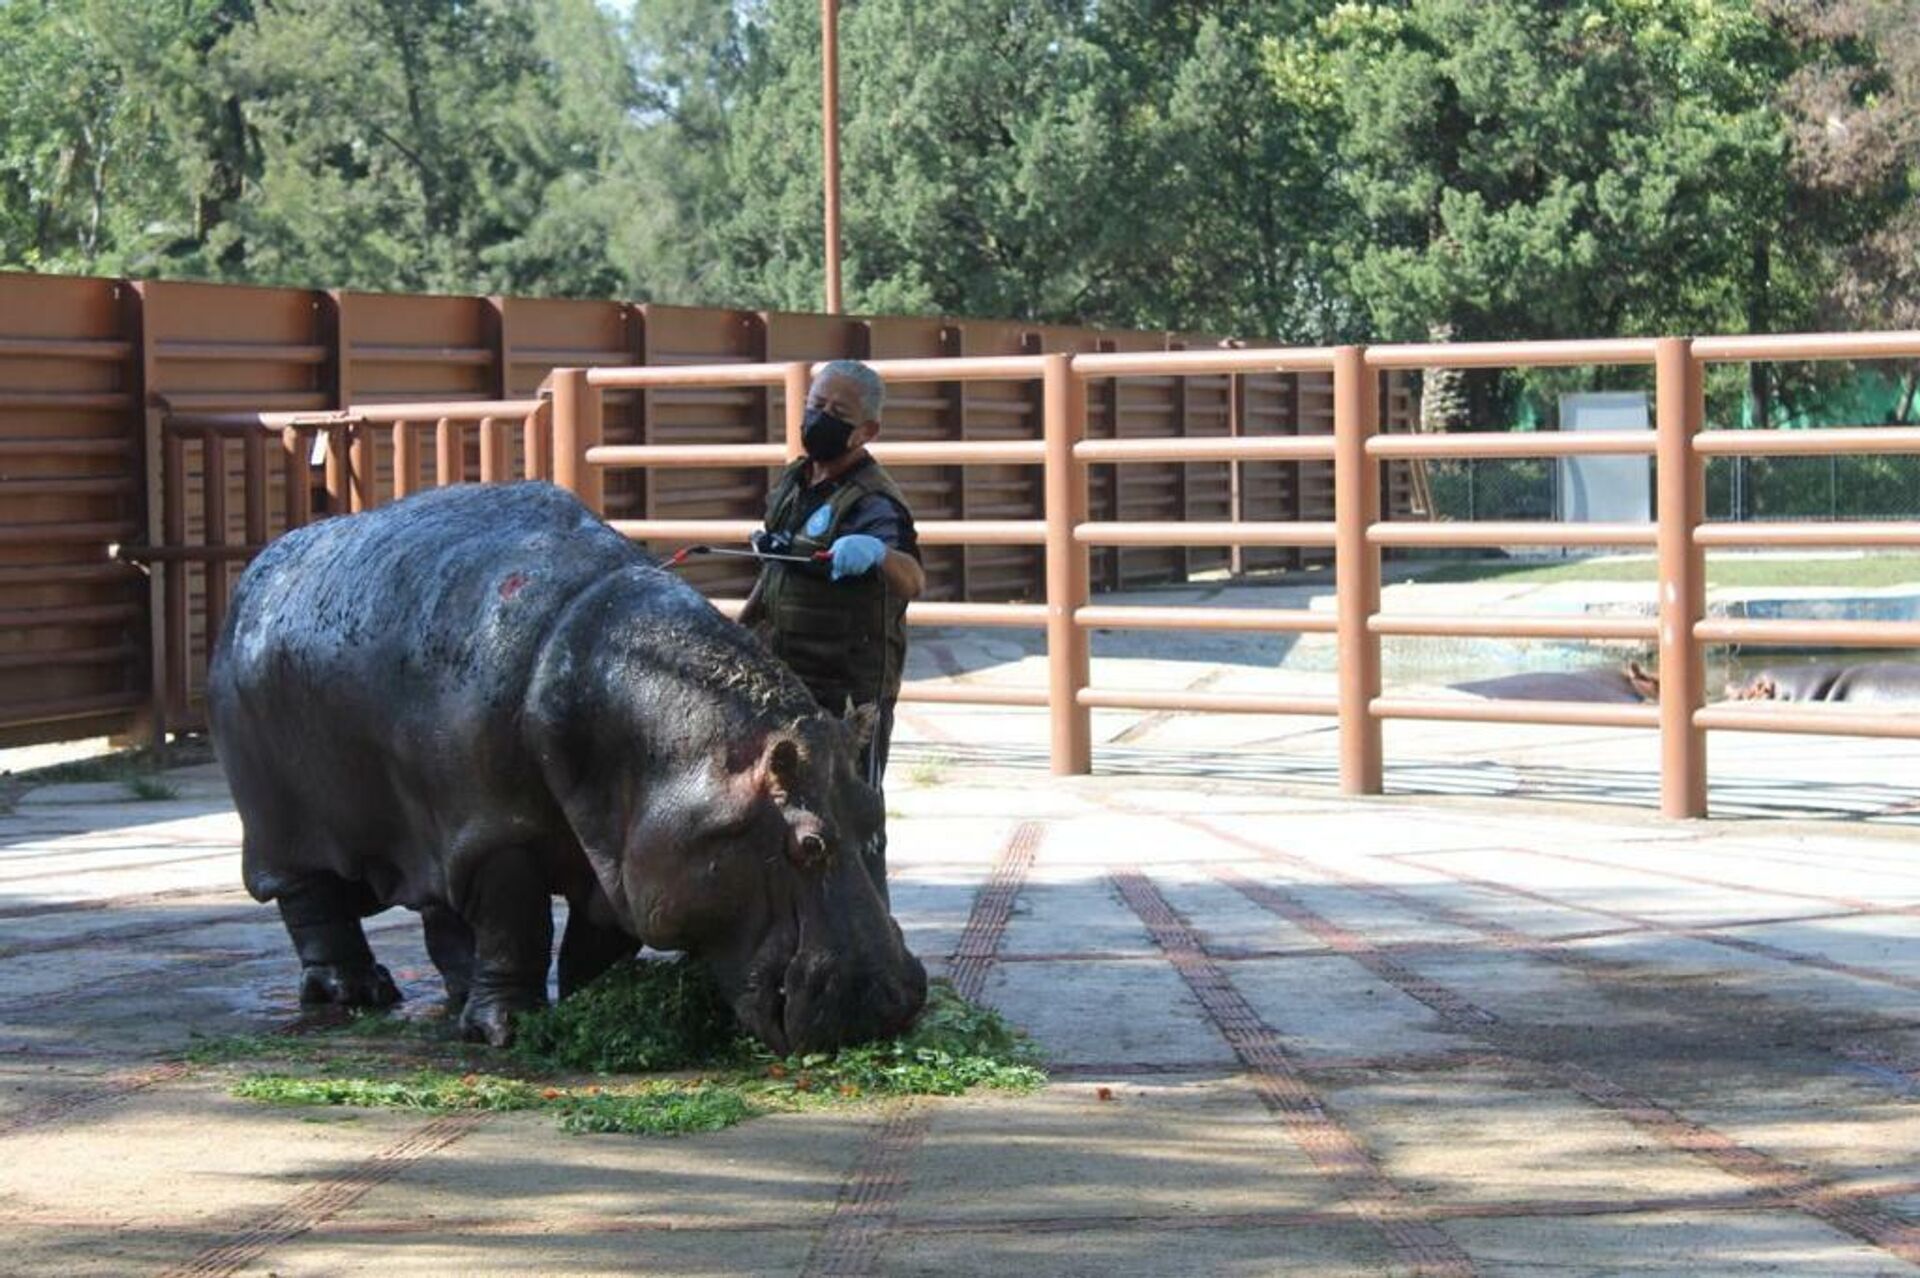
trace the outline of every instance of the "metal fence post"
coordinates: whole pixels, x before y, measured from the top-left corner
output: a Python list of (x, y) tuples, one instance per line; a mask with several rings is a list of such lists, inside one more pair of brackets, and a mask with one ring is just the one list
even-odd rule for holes
[(1335, 488), (1335, 541), (1341, 789), (1346, 794), (1379, 794), (1384, 783), (1381, 727), (1370, 706), (1381, 690), (1380, 640), (1369, 628), (1369, 619), (1380, 609), (1380, 551), (1367, 543), (1367, 531), (1381, 517), (1377, 462), (1367, 458), (1366, 442), (1378, 429), (1377, 379), (1366, 369), (1364, 347), (1344, 346), (1337, 349), (1334, 360)]
[(783, 380), (784, 414), (784, 442), (788, 460), (796, 458), (803, 452), (802, 435), (807, 400), (811, 384), (811, 366), (807, 361), (787, 363)]
[(555, 483), (573, 493), (596, 514), (605, 514), (603, 475), (598, 468), (587, 463), (585, 457), (587, 450), (602, 443), (602, 405), (600, 392), (588, 382), (586, 369), (554, 369), (552, 380), (554, 447), (553, 465)]
[(1069, 354), (1046, 355), (1043, 378), (1044, 406), (1047, 617), (1051, 766), (1054, 775), (1085, 775), (1091, 772), (1091, 711), (1079, 702), (1079, 693), (1089, 685), (1090, 643), (1086, 630), (1077, 624), (1076, 612), (1089, 598), (1089, 549), (1075, 540), (1075, 529), (1087, 519), (1088, 483), (1085, 468), (1073, 457), (1073, 448), (1085, 433), (1086, 401), (1084, 382), (1074, 374)]
[(1657, 535), (1659, 574), (1659, 626), (1662, 813), (1673, 818), (1702, 818), (1707, 812), (1706, 743), (1704, 731), (1695, 725), (1694, 715), (1704, 704), (1705, 662), (1694, 632), (1705, 611), (1704, 554), (1694, 538), (1704, 511), (1704, 465), (1692, 442), (1704, 416), (1702, 369), (1693, 355), (1691, 339), (1662, 338), (1656, 343), (1657, 461)]

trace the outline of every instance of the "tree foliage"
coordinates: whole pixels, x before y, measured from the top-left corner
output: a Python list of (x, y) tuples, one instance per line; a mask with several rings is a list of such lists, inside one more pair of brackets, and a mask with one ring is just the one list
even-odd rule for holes
[[(841, 19), (846, 270), (851, 308), (1221, 331), (1286, 340), (1537, 337), (1920, 322), (1920, 0), (845, 0)], [(819, 4), (809, 0), (170, 0), (5, 0), (0, 28), (0, 267), (409, 290), (502, 291), (801, 308), (818, 306), (822, 282)]]

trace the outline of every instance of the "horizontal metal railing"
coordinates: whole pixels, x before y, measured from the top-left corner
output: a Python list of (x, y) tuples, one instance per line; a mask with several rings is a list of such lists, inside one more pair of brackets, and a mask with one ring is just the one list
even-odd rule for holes
[[(1920, 332), (1040, 355), (869, 361), (890, 384), (1039, 381), (1038, 439), (875, 442), (881, 461), (908, 466), (1032, 466), (1043, 471), (1044, 519), (929, 520), (918, 527), (924, 544), (1044, 547), (1047, 599), (1044, 604), (913, 603), (910, 624), (1045, 629), (1048, 686), (1015, 688), (974, 681), (909, 684), (903, 700), (1047, 709), (1055, 771), (1081, 774), (1091, 767), (1091, 711), (1105, 709), (1328, 715), (1339, 721), (1342, 788), (1372, 794), (1382, 788), (1382, 724), (1397, 719), (1658, 729), (1662, 742), (1662, 810), (1677, 817), (1705, 814), (1707, 732), (1799, 732), (1920, 737), (1920, 717), (1706, 701), (1702, 646), (1717, 643), (1920, 644), (1920, 623), (1706, 617), (1704, 554), (1731, 546), (1920, 546), (1920, 523), (1713, 525), (1704, 520), (1704, 464), (1713, 456), (1920, 453), (1920, 428), (1705, 431), (1702, 370), (1713, 361), (1920, 358)], [(243, 560), (264, 543), (268, 457), (279, 442), (288, 527), (312, 518), (306, 455), (323, 438), (330, 485), (350, 510), (375, 504), (378, 449), (389, 450), (395, 497), (421, 486), (425, 436), (433, 432), (432, 484), (507, 478), (510, 431), (523, 432), (523, 475), (552, 478), (605, 514), (605, 473), (625, 468), (778, 467), (795, 455), (813, 364), (699, 362), (673, 366), (556, 368), (539, 399), (355, 406), (339, 412), (229, 412), (192, 402), (161, 406), (166, 526), (162, 543), (144, 553), (163, 573), (193, 560), (211, 567)], [(1658, 553), (1655, 617), (1387, 614), (1380, 605), (1383, 548), (1516, 546), (1648, 546)], [(1565, 366), (1650, 365), (1655, 382), (1656, 428), (1648, 432), (1390, 436), (1380, 433), (1380, 380), (1386, 369)], [(1658, 517), (1650, 523), (1408, 523), (1381, 518), (1380, 466), (1392, 460), (1648, 456), (1658, 477)], [(1586, 705), (1544, 701), (1470, 702), (1381, 695), (1380, 642), (1387, 636), (1603, 639), (1657, 643), (1661, 677), (1656, 705)], [(1111, 378), (1167, 379), (1286, 371), (1332, 373), (1334, 432), (1322, 436), (1086, 439), (1088, 383)], [(1334, 549), (1335, 592), (1331, 611), (1101, 605), (1089, 598), (1089, 551), (1103, 546), (1314, 546)], [(1335, 693), (1315, 696), (1114, 689), (1092, 685), (1089, 640), (1096, 628), (1334, 634), (1339, 656)], [(1334, 519), (1286, 522), (1092, 521), (1088, 467), (1164, 463), (1330, 462), (1334, 469)], [(603, 439), (604, 395), (635, 390), (660, 395), (782, 387), (785, 439), (769, 444), (609, 444)], [(229, 448), (244, 459), (245, 539), (226, 543), (225, 482), (202, 484), (207, 545), (186, 544), (184, 466), (188, 445), (198, 446), (205, 476), (223, 475)], [(637, 541), (744, 541), (754, 520), (613, 519), (614, 528)], [(167, 652), (184, 688), (187, 592), (177, 570), (166, 588)], [(204, 632), (214, 633), (224, 606), (224, 572), (207, 573)], [(478, 473), (467, 470), (466, 431), (480, 432)]]
[[(870, 361), (887, 382), (1040, 379), (1044, 404), (1041, 439), (874, 445), (881, 460), (912, 465), (1035, 465), (1045, 470), (1045, 520), (930, 522), (920, 527), (926, 544), (1026, 544), (1046, 547), (1046, 605), (916, 604), (908, 610), (913, 624), (1029, 626), (1048, 630), (1048, 689), (968, 683), (909, 686), (902, 699), (1049, 709), (1055, 771), (1081, 773), (1091, 766), (1090, 710), (1103, 708), (1337, 715), (1343, 789), (1376, 793), (1382, 782), (1381, 723), (1398, 719), (1659, 729), (1662, 736), (1662, 810), (1675, 817), (1706, 812), (1706, 731), (1753, 730), (1920, 737), (1920, 723), (1903, 716), (1705, 704), (1703, 644), (1821, 642), (1857, 646), (1920, 643), (1920, 623), (1708, 619), (1704, 614), (1704, 552), (1731, 546), (1920, 546), (1920, 523), (1706, 525), (1703, 463), (1713, 456), (1920, 452), (1920, 430), (1703, 431), (1702, 367), (1713, 361), (1920, 357), (1920, 333), (1748, 338), (1655, 339), (1171, 352)], [(812, 365), (801, 363), (555, 371), (556, 474), (597, 504), (606, 467), (778, 465), (798, 453), (798, 427)], [(1387, 547), (1644, 546), (1659, 552), (1657, 617), (1448, 616), (1385, 614), (1380, 609), (1380, 552)], [(1388, 436), (1379, 433), (1378, 371), (1441, 367), (1562, 367), (1586, 365), (1653, 366), (1657, 427), (1648, 433)], [(1648, 523), (1523, 523), (1419, 524), (1381, 520), (1378, 465), (1391, 460), (1562, 457), (1649, 456), (1659, 477), (1658, 519)], [(1545, 701), (1465, 702), (1380, 695), (1380, 639), (1393, 635), (1632, 640), (1658, 643), (1662, 677), (1657, 705), (1587, 705)], [(1301, 370), (1333, 372), (1335, 432), (1325, 436), (1086, 440), (1087, 382), (1112, 377), (1163, 378)], [(1305, 697), (1090, 687), (1089, 631), (1121, 628), (1336, 634), (1339, 646), (1337, 695)], [(1337, 570), (1334, 610), (1122, 607), (1090, 602), (1087, 553), (1093, 546), (1332, 546)], [(1335, 463), (1335, 519), (1316, 522), (1091, 522), (1087, 515), (1090, 464), (1329, 461)], [(601, 389), (784, 385), (788, 418), (784, 445), (611, 447), (599, 441)], [(625, 520), (614, 525), (637, 539), (743, 538), (752, 521)]]
[[(209, 650), (223, 623), (229, 600), (229, 570), (264, 549), (276, 524), (281, 532), (304, 526), (315, 518), (313, 460), (317, 445), (325, 460), (328, 492), (343, 497), (346, 510), (362, 510), (378, 504), (378, 456), (383, 437), (391, 451), (392, 497), (398, 498), (427, 485), (444, 486), (466, 480), (466, 431), (479, 431), (477, 478), (483, 483), (510, 479), (508, 431), (523, 433), (523, 476), (544, 479), (552, 476), (551, 404), (545, 399), (368, 404), (337, 411), (213, 411), (179, 407), (179, 400), (155, 395), (151, 401), (159, 416), (159, 541), (155, 544), (122, 550), (127, 558), (149, 563), (159, 582), (161, 689), (152, 706), (158, 730), (190, 722), (194, 611), (189, 572), (197, 567), (201, 575), (199, 646)], [(241, 541), (229, 541), (229, 465), (238, 454), (243, 515)], [(189, 538), (189, 446), (197, 446), (201, 537)], [(280, 518), (269, 521), (271, 472), (279, 465)], [(423, 477), (422, 437), (431, 430), (435, 452), (429, 475)]]

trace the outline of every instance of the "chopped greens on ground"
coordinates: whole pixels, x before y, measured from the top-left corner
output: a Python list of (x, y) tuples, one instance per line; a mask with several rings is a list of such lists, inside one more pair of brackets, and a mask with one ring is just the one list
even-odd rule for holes
[(977, 1087), (1026, 1091), (1046, 1081), (1033, 1046), (993, 1010), (969, 1003), (943, 981), (932, 982), (926, 1009), (913, 1029), (899, 1038), (821, 1054), (778, 1058), (741, 1033), (704, 968), (686, 962), (638, 961), (621, 965), (566, 1001), (520, 1020), (517, 1045), (504, 1051), (458, 1042), (444, 1020), (363, 1013), (333, 1027), (298, 1035), (245, 1035), (197, 1040), (186, 1058), (207, 1065), (273, 1061), (277, 1068), (247, 1073), (233, 1088), (237, 1097), (281, 1105), (398, 1108), (433, 1112), (545, 1110), (568, 1132), (670, 1134), (719, 1130), (761, 1113), (902, 1095), (957, 1095)]
[(236, 1096), (275, 1104), (409, 1109), (429, 1112), (551, 1110), (557, 1114), (563, 1132), (675, 1134), (716, 1130), (733, 1125), (757, 1112), (735, 1089), (702, 1083), (648, 1083), (629, 1088), (544, 1086), (529, 1080), (483, 1074), (458, 1075), (434, 1070), (422, 1070), (396, 1078), (318, 1077), (265, 1073), (246, 1076), (233, 1088)]
[(636, 1073), (723, 1063), (737, 1055), (740, 1032), (730, 1009), (704, 966), (683, 960), (622, 963), (564, 1001), (517, 1020), (515, 1054), (535, 1065), (603, 1072)]

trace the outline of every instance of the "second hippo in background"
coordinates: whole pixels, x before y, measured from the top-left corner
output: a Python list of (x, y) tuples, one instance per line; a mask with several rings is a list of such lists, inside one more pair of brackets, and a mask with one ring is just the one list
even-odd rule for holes
[(1658, 680), (1633, 662), (1620, 669), (1609, 668), (1569, 672), (1537, 672), (1516, 674), (1452, 684), (1452, 688), (1490, 699), (1561, 701), (1588, 703), (1640, 703), (1658, 699)]
[(1795, 702), (1837, 702), (1894, 704), (1920, 703), (1920, 663), (1886, 661), (1849, 664), (1829, 663), (1765, 668), (1742, 684), (1728, 683), (1725, 696), (1733, 700), (1765, 700)]

